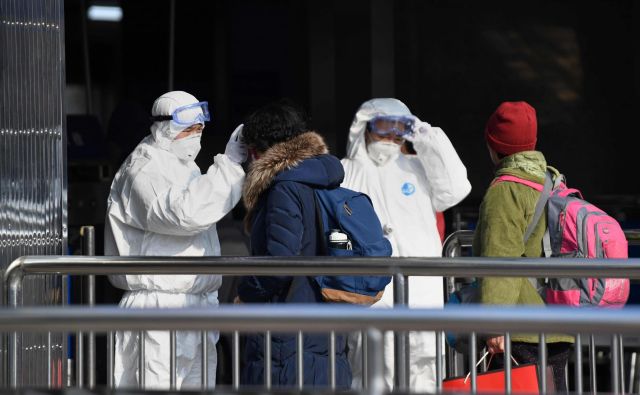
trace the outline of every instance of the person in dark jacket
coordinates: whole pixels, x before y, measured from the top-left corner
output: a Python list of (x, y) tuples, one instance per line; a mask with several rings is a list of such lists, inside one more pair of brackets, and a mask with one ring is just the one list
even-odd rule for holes
[[(316, 256), (318, 249), (317, 241), (314, 190), (319, 188), (330, 189), (339, 187), (344, 177), (344, 171), (339, 160), (330, 154), (322, 137), (313, 131), (308, 131), (304, 114), (294, 106), (285, 102), (277, 102), (266, 106), (250, 115), (244, 124), (244, 138), (254, 157), (244, 186), (243, 197), (247, 212), (245, 227), (250, 232), (251, 254), (255, 256)], [(238, 288), (238, 303), (323, 303), (320, 289), (312, 277), (270, 276), (247, 276), (242, 279)], [(320, 387), (329, 385), (328, 349), (328, 335), (320, 334), (304, 335), (303, 351), (304, 386)], [(272, 386), (296, 386), (296, 336), (292, 334), (272, 334)], [(264, 385), (264, 335), (247, 335), (243, 354), (242, 383), (246, 385)], [(351, 382), (351, 370), (347, 359), (346, 338), (338, 334), (336, 338), (336, 388), (349, 389)]]

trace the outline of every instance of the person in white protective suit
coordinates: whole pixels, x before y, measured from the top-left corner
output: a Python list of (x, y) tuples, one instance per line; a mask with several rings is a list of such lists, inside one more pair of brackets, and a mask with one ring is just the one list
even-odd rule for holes
[[(241, 197), (245, 173), (241, 165), (247, 158), (247, 150), (242, 139), (242, 124), (232, 133), (224, 154), (216, 155), (206, 173), (202, 174), (194, 161), (200, 149), (200, 140), (205, 121), (210, 119), (207, 102), (200, 102), (187, 92), (176, 91), (163, 94), (153, 103), (151, 134), (143, 139), (122, 165), (114, 178), (108, 200), (105, 234), (105, 255), (208, 256), (220, 256), (220, 246), (215, 224), (235, 206)], [(221, 275), (114, 275), (109, 278), (114, 286), (127, 290), (120, 304), (124, 308), (145, 308), (216, 307), (218, 303), (218, 290), (221, 284)], [(145, 335), (145, 388), (169, 389), (170, 377), (170, 337), (168, 331), (147, 331)], [(201, 388), (201, 334), (197, 332), (177, 332), (177, 389)], [(114, 377), (116, 386), (122, 388), (137, 387), (139, 378), (138, 363), (139, 336), (137, 332), (116, 332), (116, 343)], [(208, 382), (210, 387), (214, 387), (217, 362), (216, 347), (218, 333), (211, 331), (208, 335)]]
[[(342, 161), (345, 171), (345, 179), (342, 186), (368, 194), (383, 226), (383, 231), (393, 246), (393, 256), (406, 257), (440, 257), (442, 246), (436, 223), (436, 212), (445, 210), (455, 205), (467, 196), (471, 189), (466, 170), (450, 141), (442, 130), (417, 119), (401, 101), (391, 98), (381, 98), (367, 101), (360, 106), (351, 125), (347, 148), (347, 156)], [(435, 392), (435, 335), (431, 331), (410, 334), (410, 382), (411, 391)], [(410, 277), (409, 282), (409, 307), (434, 307), (439, 308), (443, 306), (443, 277)], [(360, 388), (362, 381), (361, 339), (359, 334), (351, 334), (349, 341), (349, 357), (353, 373), (352, 388)], [(385, 382), (389, 389), (393, 388), (394, 381), (393, 368), (393, 335), (389, 332), (385, 337)], [(386, 287), (382, 298), (373, 308), (393, 307), (393, 283)], [(401, 153), (401, 147), (405, 140), (412, 142), (417, 155), (406, 155)]]

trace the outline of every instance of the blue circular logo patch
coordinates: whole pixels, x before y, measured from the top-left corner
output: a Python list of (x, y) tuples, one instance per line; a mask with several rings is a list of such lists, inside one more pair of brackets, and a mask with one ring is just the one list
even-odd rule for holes
[(409, 196), (415, 193), (416, 189), (414, 184), (407, 182), (402, 185), (402, 192), (405, 196)]

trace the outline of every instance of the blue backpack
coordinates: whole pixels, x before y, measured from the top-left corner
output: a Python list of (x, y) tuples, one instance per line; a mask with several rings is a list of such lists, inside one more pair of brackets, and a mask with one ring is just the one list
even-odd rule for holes
[[(315, 189), (316, 215), (319, 255), (338, 256), (391, 256), (392, 250), (390, 242), (384, 237), (381, 224), (370, 199), (366, 194), (340, 187), (333, 189)], [(326, 302), (371, 305), (380, 299), (386, 286), (391, 280), (391, 276), (316, 276), (315, 280), (321, 288), (323, 297)], [(328, 244), (329, 236), (332, 230), (338, 230), (347, 235), (352, 249), (342, 249), (332, 248)]]

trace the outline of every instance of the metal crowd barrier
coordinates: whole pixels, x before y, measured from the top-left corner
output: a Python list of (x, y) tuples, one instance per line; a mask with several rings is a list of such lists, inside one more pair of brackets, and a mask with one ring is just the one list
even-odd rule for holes
[[(0, 331), (40, 332), (44, 326), (51, 331), (89, 331), (100, 332), (120, 330), (142, 331), (146, 330), (243, 331), (252, 332), (257, 327), (270, 331), (341, 332), (366, 330), (368, 343), (367, 372), (370, 381), (365, 393), (373, 395), (384, 393), (382, 358), (383, 340), (381, 331), (467, 331), (475, 339), (476, 333), (505, 333), (523, 331), (542, 333), (556, 331), (559, 326), (567, 333), (581, 333), (587, 326), (592, 333), (610, 334), (614, 339), (622, 334), (632, 334), (640, 332), (640, 309), (612, 310), (574, 309), (562, 307), (544, 309), (528, 307), (487, 307), (467, 306), (445, 309), (364, 309), (352, 306), (335, 306), (319, 305), (310, 310), (307, 305), (223, 306), (216, 309), (145, 309), (131, 310), (112, 307), (78, 308), (32, 308), (0, 310)], [(506, 362), (505, 393), (511, 393), (509, 376), (511, 365)], [(471, 390), (475, 393), (477, 376), (471, 369)], [(616, 377), (619, 366), (612, 364), (612, 378)], [(510, 348), (507, 342), (505, 360), (510, 361)], [(543, 393), (545, 393), (545, 381), (541, 380)], [(615, 387), (613, 393), (621, 393)]]
[[(470, 249), (473, 242), (474, 232), (470, 230), (460, 230), (452, 233), (444, 241), (443, 246), (442, 257), (457, 258), (462, 256), (463, 249)], [(462, 354), (451, 348), (446, 354), (446, 371), (449, 376), (455, 376), (463, 374), (464, 358)], [(456, 290), (456, 278), (451, 276), (443, 278), (444, 299), (446, 303), (450, 294)]]
[[(449, 235), (443, 244), (443, 257), (450, 257), (455, 258), (463, 256), (463, 250), (468, 249), (470, 253), (473, 242), (474, 234), (474, 230), (458, 230)], [(596, 346), (601, 345), (596, 342), (595, 336), (590, 335), (588, 339), (589, 355), (589, 366), (590, 388), (597, 388), (596, 373)], [(636, 351), (631, 354), (630, 363), (630, 371), (628, 388), (631, 392), (636, 387), (640, 392), (640, 361), (637, 360), (640, 353)], [(446, 368), (447, 372), (453, 372), (456, 376), (460, 371), (464, 361), (462, 355), (455, 350), (449, 349), (446, 358)], [(619, 360), (615, 361), (620, 367), (620, 373), (619, 382), (623, 392), (625, 379), (624, 372), (624, 346), (621, 338), (610, 345), (614, 355), (614, 346), (618, 351)], [(640, 245), (640, 229), (625, 229), (624, 232), (630, 247)], [(456, 277), (448, 277), (444, 279), (445, 301), (450, 293), (456, 290)], [(576, 341), (576, 364), (582, 363), (581, 336), (577, 334)], [(578, 369), (576, 373), (575, 381), (581, 383), (581, 377), (577, 377)], [(640, 339), (637, 334), (636, 338)]]
[[(640, 279), (640, 259), (618, 260), (551, 259), (481, 258), (388, 258), (368, 257), (364, 258), (312, 257), (288, 257), (284, 258), (270, 257), (127, 257), (45, 256), (40, 257), (22, 257), (13, 262), (5, 273), (5, 285), (9, 305), (15, 308), (21, 305), (22, 283), (24, 276), (40, 274), (90, 275), (129, 274), (198, 274), (243, 275), (393, 275), (395, 280), (402, 279), (406, 276), (432, 276), (481, 277), (485, 276), (558, 277), (615, 277), (625, 272), (625, 277)], [(16, 331), (9, 335), (9, 383), (15, 389), (19, 382), (19, 337)], [(234, 333), (233, 382), (235, 390), (239, 387), (239, 362), (237, 329)], [(395, 377), (406, 377), (406, 364), (396, 363)], [(439, 390), (444, 372), (439, 357), (436, 372)], [(171, 356), (175, 361), (175, 331), (172, 331)], [(582, 374), (576, 373), (578, 393), (582, 391)], [(437, 355), (443, 355), (443, 345), (441, 340), (436, 343)], [(112, 365), (113, 344), (109, 344), (110, 369)], [(175, 373), (171, 373), (171, 388), (175, 390)], [(475, 365), (475, 354), (470, 354), (470, 367)], [(252, 322), (251, 328), (261, 327), (261, 322)], [(402, 326), (391, 328), (406, 334)], [(109, 386), (113, 386), (113, 375), (109, 374)], [(380, 314), (381, 309), (372, 310), (372, 315)], [(510, 368), (510, 360), (506, 360), (507, 373)], [(405, 300), (397, 299), (398, 305), (404, 304)], [(397, 386), (399, 390), (406, 390), (406, 386)], [(405, 280), (404, 295), (408, 294)], [(270, 331), (270, 326), (266, 326), (267, 335)], [(266, 341), (265, 346), (270, 348), (270, 342)], [(80, 373), (84, 369), (80, 361)], [(164, 308), (159, 315), (166, 314)], [(319, 306), (313, 306), (312, 313)], [(575, 370), (581, 370), (581, 366), (577, 366)], [(335, 377), (330, 382), (335, 385)], [(546, 361), (542, 358), (543, 368)], [(455, 327), (459, 331), (465, 328)], [(203, 385), (207, 384), (203, 377)]]

